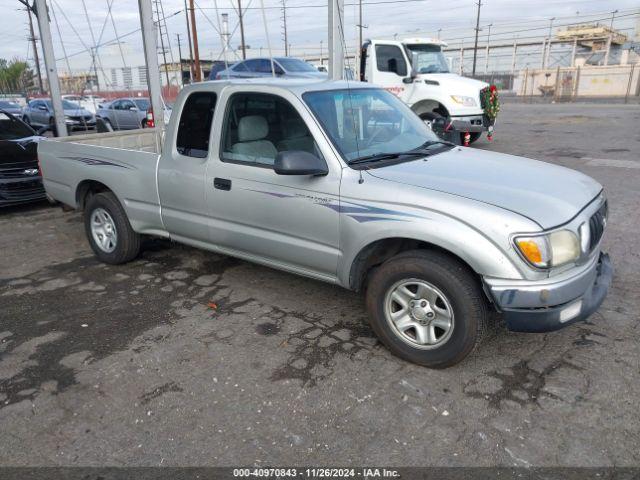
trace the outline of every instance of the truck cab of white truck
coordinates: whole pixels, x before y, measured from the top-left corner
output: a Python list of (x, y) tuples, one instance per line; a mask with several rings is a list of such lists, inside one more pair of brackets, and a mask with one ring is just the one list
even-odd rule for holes
[[(427, 38), (413, 38), (400, 41), (388, 40), (368, 40), (363, 44), (361, 53), (360, 80), (376, 84), (395, 94), (426, 122), (430, 126), (432, 121), (439, 117), (467, 122), (477, 130), (493, 132), (493, 122), (486, 114), (481, 101), (481, 91), (490, 85), (486, 83), (451, 73), (449, 64), (441, 49), (447, 44), (439, 40)], [(471, 142), (477, 140), (481, 135), (481, 131), (471, 132)]]

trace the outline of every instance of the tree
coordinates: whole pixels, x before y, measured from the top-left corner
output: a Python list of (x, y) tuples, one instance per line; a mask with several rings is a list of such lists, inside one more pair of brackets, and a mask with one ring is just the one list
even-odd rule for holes
[(5, 59), (0, 58), (0, 92), (7, 93), (23, 93), (34, 88), (34, 77), (33, 72), (26, 62), (15, 58), (9, 61)]

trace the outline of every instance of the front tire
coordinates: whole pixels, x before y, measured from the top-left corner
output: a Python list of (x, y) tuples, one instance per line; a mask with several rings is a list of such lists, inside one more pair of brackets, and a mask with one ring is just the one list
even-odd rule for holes
[(110, 264), (120, 264), (128, 262), (137, 257), (140, 251), (140, 235), (133, 230), (122, 206), (113, 193), (105, 192), (92, 196), (87, 202), (84, 213), (85, 231), (91, 247), (95, 254), (102, 262)]
[(373, 272), (367, 287), (366, 300), (371, 326), (378, 337), (394, 355), (417, 364), (432, 368), (444, 368), (457, 364), (470, 354), (480, 343), (486, 331), (488, 318), (487, 304), (478, 280), (466, 266), (454, 258), (439, 252), (424, 250), (416, 250), (400, 254), (386, 261)]

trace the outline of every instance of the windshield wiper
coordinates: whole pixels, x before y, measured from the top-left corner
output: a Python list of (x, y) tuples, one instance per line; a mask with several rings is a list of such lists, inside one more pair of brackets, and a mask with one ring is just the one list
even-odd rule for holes
[(423, 157), (427, 155), (424, 151), (420, 152), (416, 151), (406, 151), (402, 152), (380, 153), (365, 156), (357, 158), (348, 162), (349, 165), (353, 165), (378, 161), (398, 158), (402, 156), (419, 157)]
[(455, 146), (455, 144), (454, 143), (442, 140), (430, 140), (410, 151), (413, 152), (417, 152), (435, 145)]

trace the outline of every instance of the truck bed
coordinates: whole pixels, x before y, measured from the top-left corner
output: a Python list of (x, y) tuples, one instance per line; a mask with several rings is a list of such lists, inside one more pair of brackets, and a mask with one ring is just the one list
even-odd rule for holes
[(43, 176), (44, 187), (51, 198), (78, 209), (81, 194), (85, 185), (90, 182), (98, 182), (114, 192), (121, 201), (135, 230), (141, 233), (165, 235), (161, 219), (156, 177), (156, 171), (160, 150), (160, 137), (155, 129), (136, 130), (82, 135), (50, 139), (40, 142), (38, 148), (38, 156)]

